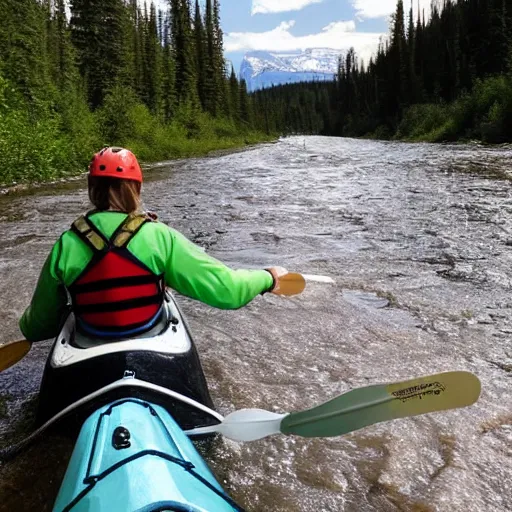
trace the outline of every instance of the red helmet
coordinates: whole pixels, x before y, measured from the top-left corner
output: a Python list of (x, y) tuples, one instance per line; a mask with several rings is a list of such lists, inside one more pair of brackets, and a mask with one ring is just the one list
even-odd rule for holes
[(117, 147), (107, 147), (94, 155), (89, 167), (89, 172), (90, 176), (105, 177), (109, 177), (136, 181), (142, 184), (142, 172), (139, 164), (134, 154), (129, 150)]

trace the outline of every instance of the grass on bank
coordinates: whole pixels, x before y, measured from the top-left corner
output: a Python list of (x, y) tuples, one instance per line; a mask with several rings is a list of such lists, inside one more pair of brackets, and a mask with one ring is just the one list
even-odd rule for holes
[(92, 155), (100, 148), (106, 145), (117, 145), (131, 149), (141, 161), (150, 162), (205, 155), (214, 150), (235, 148), (273, 139), (270, 135), (255, 131), (227, 119), (215, 119), (195, 108), (189, 106), (176, 109), (172, 121), (166, 124), (153, 115), (146, 106), (140, 103), (130, 89), (115, 88), (107, 98), (103, 106), (95, 112), (91, 112), (78, 91), (65, 92), (54, 104), (32, 102), (29, 107), (10, 85), (0, 77), (0, 185), (7, 186), (19, 183), (31, 183), (48, 181), (84, 172)]

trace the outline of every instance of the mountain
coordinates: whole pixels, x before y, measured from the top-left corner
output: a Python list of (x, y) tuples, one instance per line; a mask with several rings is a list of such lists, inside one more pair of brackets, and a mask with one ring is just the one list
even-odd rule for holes
[(332, 80), (338, 68), (338, 60), (343, 51), (324, 48), (315, 48), (303, 51), (289, 52), (274, 52), (256, 51), (247, 53), (242, 62), (240, 72), (240, 77), (246, 80), (249, 91), (281, 84), (305, 81)]

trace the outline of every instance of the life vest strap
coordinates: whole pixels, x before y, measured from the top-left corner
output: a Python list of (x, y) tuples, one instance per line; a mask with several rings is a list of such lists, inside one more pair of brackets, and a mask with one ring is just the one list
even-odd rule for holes
[(103, 252), (112, 246), (118, 248), (125, 248), (146, 222), (154, 222), (154, 219), (148, 214), (130, 213), (116, 230), (109, 241), (104, 236), (92, 223), (88, 218), (88, 215), (79, 217), (72, 225), (72, 229), (80, 238), (83, 242), (87, 245), (96, 253)]
[(150, 222), (154, 222), (152, 218), (145, 214), (137, 214), (131, 213), (116, 231), (112, 238), (112, 244), (114, 247), (121, 248), (126, 247), (132, 239), (135, 236), (145, 223)]
[(86, 216), (80, 216), (72, 225), (72, 229), (86, 245), (87, 245), (95, 252), (103, 252), (108, 247), (108, 243), (104, 237), (99, 233)]
[(79, 328), (88, 335), (104, 339), (116, 339), (134, 336), (146, 332), (154, 327), (161, 320), (164, 307), (163, 305), (153, 318), (146, 322), (132, 324), (128, 326), (110, 328), (102, 326), (103, 327), (94, 327), (78, 317), (77, 320)]

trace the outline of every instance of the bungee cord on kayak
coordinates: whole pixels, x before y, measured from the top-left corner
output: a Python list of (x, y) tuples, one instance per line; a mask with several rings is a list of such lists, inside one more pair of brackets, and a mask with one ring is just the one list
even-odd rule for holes
[[(75, 496), (71, 502), (62, 508), (63, 512), (72, 511), (94, 488), (98, 484), (112, 474), (126, 465), (137, 462), (137, 460), (145, 457), (161, 459), (166, 462), (180, 467), (195, 478), (209, 490), (213, 493), (221, 498), (237, 512), (246, 512), (233, 499), (198, 472), (196, 466), (191, 462), (180, 457), (173, 456), (161, 451), (152, 449), (146, 449), (129, 456), (114, 463), (100, 472), (102, 473), (90, 474), (91, 467), (90, 463), (87, 468), (87, 472), (83, 480), (84, 488), (79, 494)], [(173, 437), (167, 428), (155, 409), (150, 404), (144, 403), (138, 400), (130, 400), (132, 403), (140, 405), (149, 411), (152, 417), (157, 419), (162, 425), (166, 436)], [(100, 417), (100, 423), (102, 415), (112, 415), (112, 408), (122, 406), (126, 401), (115, 404), (104, 411)], [(171, 506), (179, 506), (178, 502), (164, 504), (166, 510), (172, 509)], [(130, 434), (128, 430), (123, 428), (126, 431), (127, 439), (130, 439)], [(128, 440), (123, 447), (129, 448), (130, 444)], [(117, 430), (121, 428), (119, 426), (114, 433), (114, 438)], [(114, 448), (118, 448), (114, 442)], [(97, 447), (93, 446), (93, 450)]]

